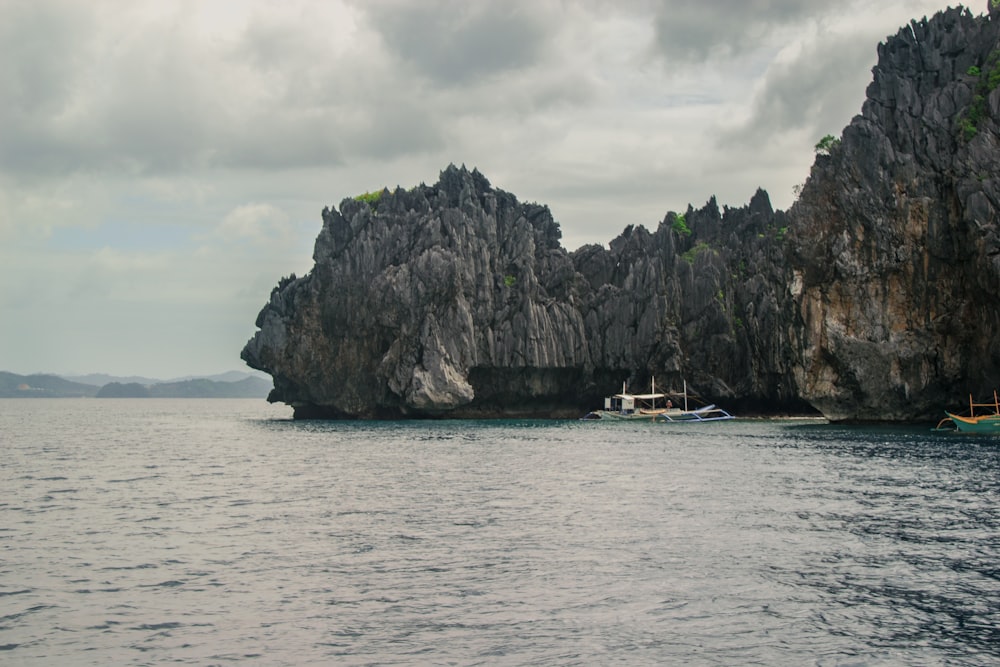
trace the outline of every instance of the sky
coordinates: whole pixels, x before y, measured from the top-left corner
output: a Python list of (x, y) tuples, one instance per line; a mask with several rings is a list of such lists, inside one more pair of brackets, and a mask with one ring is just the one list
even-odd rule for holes
[(606, 244), (631, 223), (654, 229), (668, 212), (701, 206), (714, 194), (721, 205), (741, 207), (763, 186), (776, 208), (788, 208), (814, 159), (814, 145), (825, 134), (838, 134), (860, 110), (880, 43), (913, 19), (931, 16), (948, 4), (926, 0), (503, 0), (281, 0), (0, 0), (0, 371), (75, 374), (98, 372), (166, 378), (248, 369), (238, 357), (272, 288), (283, 275), (307, 273), (323, 209), (362, 192), (434, 183), (449, 163), (479, 169), (495, 187), (550, 207), (569, 251), (587, 243)]

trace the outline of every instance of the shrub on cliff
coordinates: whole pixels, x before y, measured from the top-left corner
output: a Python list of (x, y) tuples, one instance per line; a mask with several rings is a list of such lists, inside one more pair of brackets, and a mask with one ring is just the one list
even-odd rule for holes
[(690, 236), (692, 232), (686, 223), (686, 219), (684, 214), (676, 214), (674, 220), (671, 225), (671, 228), (679, 234), (686, 236)]
[(961, 136), (965, 141), (969, 141), (975, 137), (979, 130), (983, 119), (987, 114), (987, 99), (990, 93), (1000, 86), (1000, 50), (994, 50), (988, 57), (982, 68), (975, 66), (969, 67), (966, 74), (978, 79), (972, 102), (958, 120), (958, 129)]
[(366, 192), (354, 197), (355, 200), (369, 204), (370, 206), (378, 203), (383, 195), (384, 189), (372, 192)]
[(841, 140), (828, 133), (815, 146), (815, 153), (822, 155), (828, 155), (840, 145)]

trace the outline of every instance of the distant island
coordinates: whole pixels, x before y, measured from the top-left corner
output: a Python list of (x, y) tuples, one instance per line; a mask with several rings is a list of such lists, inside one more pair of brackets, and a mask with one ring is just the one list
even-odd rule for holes
[[(234, 371), (218, 376), (196, 377), (165, 381), (146, 378), (121, 378), (105, 375), (82, 376), (76, 378), (47, 374), (20, 375), (0, 370), (0, 398), (73, 398), (82, 397), (105, 398), (266, 398), (271, 389), (271, 382), (258, 376)], [(79, 380), (90, 380), (96, 378), (106, 381), (100, 384)]]

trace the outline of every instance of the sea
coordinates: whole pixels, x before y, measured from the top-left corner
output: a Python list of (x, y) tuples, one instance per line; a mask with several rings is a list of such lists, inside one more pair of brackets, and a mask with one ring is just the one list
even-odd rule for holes
[(702, 424), (610, 423), (570, 421), (293, 422), (289, 408), (256, 400), (119, 399), (0, 399), (0, 665), (1000, 665), (1000, 439), (931, 432), (931, 424), (905, 428), (847, 427), (816, 421), (741, 420)]

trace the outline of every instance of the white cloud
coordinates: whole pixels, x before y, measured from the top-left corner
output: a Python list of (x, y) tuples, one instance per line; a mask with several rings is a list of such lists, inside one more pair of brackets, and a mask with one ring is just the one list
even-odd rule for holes
[(171, 262), (168, 254), (142, 251), (136, 252), (126, 252), (105, 246), (92, 255), (92, 261), (95, 268), (99, 270), (115, 274), (127, 274), (133, 276), (137, 273), (161, 271), (170, 266)]
[(276, 242), (285, 243), (293, 231), (286, 213), (273, 205), (265, 203), (253, 203), (239, 206), (228, 213), (216, 230), (216, 236), (226, 239), (234, 238), (239, 239), (246, 239), (256, 244), (267, 245)]

